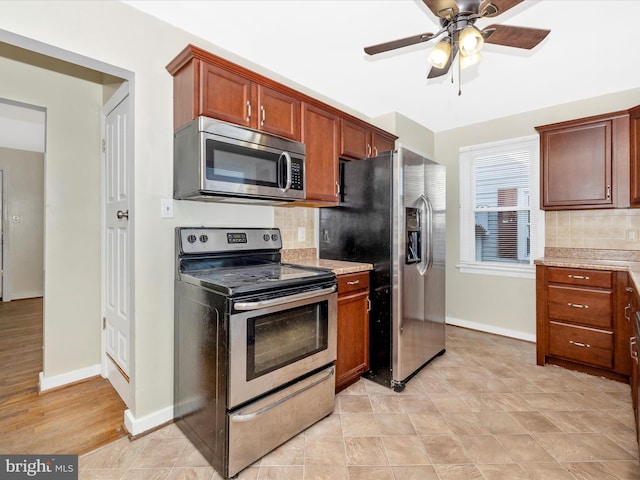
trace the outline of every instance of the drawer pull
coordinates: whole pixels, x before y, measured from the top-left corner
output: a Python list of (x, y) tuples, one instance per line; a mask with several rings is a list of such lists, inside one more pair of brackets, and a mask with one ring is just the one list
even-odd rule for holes
[(574, 308), (577, 308), (586, 309), (590, 307), (588, 305), (576, 304), (572, 303), (568, 303), (567, 305)]
[(639, 363), (638, 352), (636, 347), (636, 351), (635, 352), (633, 346), (635, 345), (637, 346), (637, 341), (636, 336), (632, 336), (634, 337), (630, 337), (630, 353), (631, 357), (636, 363), (637, 364)]
[(568, 276), (569, 278), (585, 280), (589, 280), (590, 278), (589, 276), (575, 275), (573, 275), (569, 274)]
[(347, 285), (356, 285), (360, 283), (360, 280), (357, 280), (353, 281), (347, 281)]
[(581, 342), (576, 342), (572, 340), (569, 340), (569, 343), (575, 346), (589, 348), (592, 346), (590, 344), (586, 344)]

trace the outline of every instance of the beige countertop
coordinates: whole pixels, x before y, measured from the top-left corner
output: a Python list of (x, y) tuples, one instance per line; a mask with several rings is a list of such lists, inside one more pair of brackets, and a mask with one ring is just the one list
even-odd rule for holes
[(628, 271), (634, 284), (636, 292), (640, 292), (640, 251), (617, 250), (581, 249), (559, 248), (546, 248), (544, 258), (535, 260), (536, 265), (573, 268), (579, 268), (603, 270)]
[(352, 262), (316, 258), (316, 251), (313, 247), (306, 249), (294, 249), (282, 251), (282, 261), (286, 263), (313, 267), (330, 269), (337, 275), (369, 271), (373, 269), (373, 265), (368, 263)]

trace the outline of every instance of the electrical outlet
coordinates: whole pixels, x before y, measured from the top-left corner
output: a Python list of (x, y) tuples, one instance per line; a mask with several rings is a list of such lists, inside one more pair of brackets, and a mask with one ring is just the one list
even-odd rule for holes
[(298, 241), (304, 241), (305, 239), (306, 234), (305, 227), (298, 227)]
[(638, 242), (639, 240), (639, 232), (637, 227), (632, 227), (627, 229), (627, 242)]
[(164, 218), (173, 218), (174, 216), (174, 203), (173, 199), (162, 199), (161, 202), (161, 217)]

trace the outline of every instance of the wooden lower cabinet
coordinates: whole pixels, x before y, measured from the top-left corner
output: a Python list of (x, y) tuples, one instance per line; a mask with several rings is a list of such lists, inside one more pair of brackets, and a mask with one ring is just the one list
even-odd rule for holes
[(370, 308), (369, 293), (369, 271), (337, 276), (338, 284), (338, 318), (337, 341), (336, 380), (336, 393), (344, 389), (358, 380), (362, 374), (369, 369), (369, 312)]
[(550, 363), (627, 382), (631, 373), (629, 350), (630, 324), (628, 317), (628, 300), (627, 289), (629, 280), (627, 272), (570, 268), (537, 265), (537, 365)]

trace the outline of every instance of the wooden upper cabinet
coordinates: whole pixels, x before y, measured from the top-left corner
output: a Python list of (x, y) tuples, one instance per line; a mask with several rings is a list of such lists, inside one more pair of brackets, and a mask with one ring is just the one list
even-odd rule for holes
[(178, 128), (199, 116), (205, 116), (267, 132), (300, 141), (300, 100), (294, 95), (286, 94), (286, 88), (279, 88), (278, 84), (224, 60), (189, 45), (167, 68), (174, 77), (174, 128)]
[(306, 202), (315, 202), (325, 205), (337, 205), (339, 201), (339, 161), (338, 157), (339, 135), (339, 117), (332, 112), (304, 102), (302, 108), (302, 140), (306, 145), (306, 160), (305, 164), (306, 172)]
[(214, 65), (202, 62), (200, 68), (201, 72), (198, 108), (197, 113), (191, 120), (201, 115), (249, 127), (253, 126), (251, 121), (252, 83), (249, 79)]
[(374, 157), (383, 152), (395, 149), (395, 137), (379, 132), (374, 131), (371, 126), (365, 123), (357, 122), (342, 118), (341, 120), (340, 147), (340, 156), (343, 158), (356, 160), (365, 158)]
[(640, 106), (637, 106), (629, 111), (630, 117), (630, 202), (632, 206), (636, 207), (640, 206)]
[(276, 135), (297, 140), (301, 139), (300, 132), (300, 100), (274, 89), (261, 85), (257, 85), (257, 100), (258, 110), (255, 114), (255, 118), (257, 125), (256, 129), (267, 131)]
[(540, 134), (541, 158), (541, 208), (551, 210), (629, 207), (629, 116), (626, 111), (612, 114), (536, 127)]

